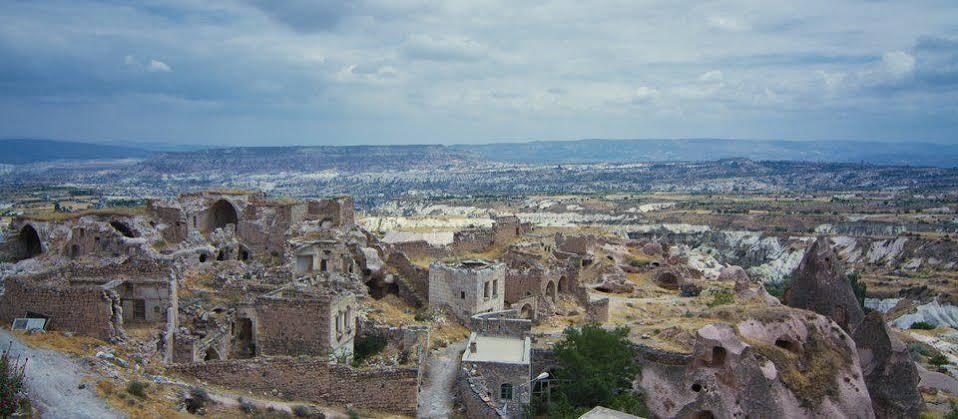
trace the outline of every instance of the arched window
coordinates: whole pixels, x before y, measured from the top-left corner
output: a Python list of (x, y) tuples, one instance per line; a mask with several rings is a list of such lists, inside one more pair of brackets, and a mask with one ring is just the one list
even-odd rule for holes
[(348, 332), (352, 330), (352, 316), (353, 318), (352, 310), (351, 306), (347, 306), (344, 319), (345, 329)]
[(500, 400), (512, 400), (513, 396), (513, 388), (512, 384), (506, 383), (500, 385)]

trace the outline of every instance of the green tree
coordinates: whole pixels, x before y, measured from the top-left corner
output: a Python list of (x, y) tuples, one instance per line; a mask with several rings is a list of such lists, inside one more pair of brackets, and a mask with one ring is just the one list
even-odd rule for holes
[(948, 358), (943, 354), (939, 353), (928, 360), (929, 364), (938, 368), (940, 368), (946, 365), (950, 364)]
[(578, 329), (570, 327), (565, 330), (563, 340), (555, 345), (554, 352), (559, 364), (555, 377), (561, 380), (556, 393), (559, 410), (571, 413), (589, 409), (598, 405), (613, 405), (625, 407), (633, 411), (645, 409), (640, 397), (631, 394), (632, 381), (639, 372), (639, 367), (635, 360), (635, 352), (628, 338), (630, 329), (623, 327), (607, 330), (596, 324), (588, 324)]
[(861, 276), (859, 272), (855, 271), (848, 276), (849, 280), (851, 286), (855, 296), (858, 301), (861, 308), (867, 312), (868, 311), (865, 307), (865, 302), (867, 287), (865, 283), (860, 280)]

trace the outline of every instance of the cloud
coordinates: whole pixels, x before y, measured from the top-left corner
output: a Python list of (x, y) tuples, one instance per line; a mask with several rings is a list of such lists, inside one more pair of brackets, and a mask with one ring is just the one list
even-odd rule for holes
[(722, 72), (718, 70), (711, 70), (699, 76), (698, 80), (702, 82), (720, 82), (723, 80), (724, 76)]
[(171, 72), (172, 70), (170, 66), (164, 62), (153, 59), (152, 58), (146, 68), (149, 72)]
[(709, 26), (714, 29), (723, 30), (721, 31), (738, 32), (747, 31), (751, 29), (749, 25), (736, 19), (722, 16), (710, 16), (707, 20)]
[(894, 77), (902, 77), (912, 73), (915, 68), (915, 58), (911, 55), (902, 51), (894, 51), (883, 54), (882, 59), (882, 63), (887, 71)]
[[(639, 7), (618, 1), (590, 3), (589, 8), (570, 0), (535, 2), (391, 0), (229, 0), (212, 2), (164, 1), (159, 4), (92, 0), (50, 0), (42, 2), (0, 2), (0, 135), (138, 138), (261, 143), (266, 136), (278, 142), (459, 142), (506, 138), (644, 137), (718, 136), (868, 138), (902, 137), (953, 140), (958, 110), (958, 45), (953, 22), (958, 21), (958, 9), (940, 3), (917, 6), (903, 0), (870, 1), (868, 19), (860, 19), (860, 0), (841, 0), (782, 5), (755, 0), (654, 1)], [(129, 125), (124, 131), (111, 124), (117, 109), (123, 109)], [(84, 115), (75, 125), (43, 123), (70, 115)], [(151, 111), (161, 101), (164, 114)]]
[(413, 59), (440, 61), (473, 61), (482, 58), (486, 53), (485, 48), (478, 43), (467, 38), (455, 37), (444, 37), (436, 38), (426, 35), (413, 35), (403, 44), (403, 52), (406, 57)]

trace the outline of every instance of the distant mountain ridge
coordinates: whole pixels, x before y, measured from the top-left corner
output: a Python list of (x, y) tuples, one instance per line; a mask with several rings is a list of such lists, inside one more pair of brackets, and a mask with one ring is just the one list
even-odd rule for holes
[(119, 142), (103, 143), (85, 143), (68, 141), (15, 139), (0, 141), (0, 164), (24, 164), (63, 160), (103, 160), (133, 158), (148, 159), (142, 164), (148, 169), (164, 173), (189, 172), (209, 170), (233, 170), (245, 173), (271, 170), (308, 171), (331, 169), (376, 171), (413, 168), (479, 161), (527, 164), (618, 163), (688, 161), (712, 161), (741, 158), (756, 161), (799, 161), (833, 163), (857, 163), (943, 167), (958, 167), (958, 146), (924, 143), (891, 143), (863, 141), (730, 140), (726, 139), (622, 140), (591, 139), (570, 141), (536, 141), (521, 143), (504, 143), (449, 145), (286, 146), (206, 148), (202, 146), (142, 143), (126, 146)]
[(450, 148), (471, 152), (487, 160), (515, 163), (544, 164), (656, 162), (673, 161), (711, 161), (734, 158), (744, 158), (756, 161), (791, 161), (865, 163), (887, 165), (905, 165), (947, 167), (958, 167), (958, 146), (926, 143), (889, 143), (869, 141), (800, 141), (778, 140), (732, 140), (722, 139), (616, 140), (589, 139), (572, 141), (538, 141), (518, 143), (500, 143), (477, 145), (455, 145)]
[(442, 145), (392, 145), (388, 146), (299, 146), (277, 147), (240, 147), (213, 149), (189, 152), (161, 153), (142, 163), (141, 168), (157, 173), (189, 173), (211, 171), (229, 171), (235, 173), (258, 173), (284, 171), (297, 172), (331, 170), (351, 172), (370, 172), (394, 170), (427, 169), (436, 169), (443, 166), (478, 161), (477, 157), (467, 152), (452, 149)]
[(54, 140), (32, 139), (2, 139), (0, 143), (0, 164), (25, 164), (63, 160), (90, 160), (109, 159), (146, 158), (154, 153), (140, 148), (115, 145), (106, 145), (90, 143)]

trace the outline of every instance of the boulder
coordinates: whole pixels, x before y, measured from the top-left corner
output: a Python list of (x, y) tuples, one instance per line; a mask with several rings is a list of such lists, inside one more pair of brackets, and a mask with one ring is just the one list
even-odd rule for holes
[(760, 315), (747, 315), (745, 320), (733, 325), (723, 323), (707, 325), (697, 330), (692, 355), (664, 356), (659, 349), (647, 351), (640, 347), (641, 374), (637, 384), (648, 394), (647, 401), (652, 417), (710, 417), (725, 418), (748, 417), (829, 417), (872, 418), (874, 414), (852, 341), (840, 328), (823, 316), (805, 313), (781, 307), (767, 308)]
[(880, 418), (918, 418), (923, 407), (923, 400), (918, 389), (920, 376), (907, 347), (895, 334), (889, 331), (880, 312), (874, 311), (865, 316), (863, 321), (855, 330), (853, 335), (857, 348), (860, 362), (876, 416)]
[(663, 254), (663, 249), (661, 245), (655, 242), (651, 242), (646, 244), (642, 246), (641, 251), (645, 254), (650, 256), (659, 255)]
[(792, 280), (785, 292), (784, 301), (788, 306), (810, 310), (830, 318), (847, 331), (853, 330), (864, 318), (864, 313), (849, 283), (844, 266), (830, 246), (827, 238), (819, 238), (810, 247), (792, 275)]
[(740, 284), (744, 284), (746, 288), (750, 282), (749, 276), (743, 268), (739, 266), (731, 265), (730, 266), (726, 266), (721, 269), (718, 279), (720, 281), (725, 281), (734, 282), (736, 285), (736, 289), (739, 289)]

